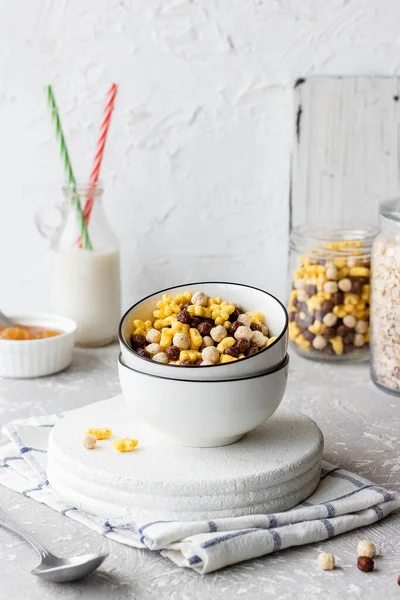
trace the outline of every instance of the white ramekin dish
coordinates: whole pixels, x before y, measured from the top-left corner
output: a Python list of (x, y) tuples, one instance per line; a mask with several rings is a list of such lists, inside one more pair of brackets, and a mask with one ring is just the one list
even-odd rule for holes
[[(265, 291), (251, 286), (234, 283), (221, 283), (199, 282), (191, 283), (162, 290), (145, 298), (134, 305), (125, 313), (121, 320), (119, 330), (119, 339), (121, 350), (125, 364), (138, 371), (172, 379), (178, 379), (206, 381), (236, 378), (252, 376), (270, 371), (283, 361), (287, 353), (288, 339), (288, 315), (285, 307), (277, 298)], [(154, 319), (152, 313), (157, 303), (165, 293), (174, 295), (187, 290), (194, 291), (201, 291), (212, 297), (220, 296), (227, 300), (240, 306), (246, 311), (261, 312), (265, 314), (268, 327), (270, 331), (270, 337), (275, 336), (276, 340), (268, 347), (253, 355), (230, 363), (206, 366), (182, 367), (178, 365), (162, 364), (140, 356), (130, 348), (128, 341), (132, 333), (132, 324), (135, 319), (147, 320)]]
[(242, 436), (268, 419), (276, 411), (284, 395), (288, 376), (289, 360), (288, 355), (275, 371), (247, 378), (209, 381), (185, 380), (170, 379), (142, 373), (126, 366), (120, 353), (118, 364), (121, 387), (128, 406), (132, 409), (132, 413), (156, 431), (179, 445), (195, 447), (215, 447), (227, 445), (239, 440)]
[(23, 325), (39, 326), (62, 331), (62, 334), (52, 337), (35, 340), (6, 340), (0, 339), (0, 377), (15, 378), (29, 378), (45, 376), (58, 372), (68, 367), (72, 360), (75, 337), (76, 323), (71, 319), (49, 314), (36, 314), (32, 315), (25, 314), (21, 315), (8, 315), (13, 322)]

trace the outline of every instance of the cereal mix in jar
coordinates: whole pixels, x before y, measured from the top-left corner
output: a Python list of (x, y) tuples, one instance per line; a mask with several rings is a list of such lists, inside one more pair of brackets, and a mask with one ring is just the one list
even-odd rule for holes
[(372, 263), (373, 271), (371, 283), (371, 372), (373, 381), (379, 386), (393, 393), (400, 394), (400, 199), (384, 201), (380, 206), (381, 222), (382, 230), (374, 242), (372, 253)]
[(368, 357), (369, 340), (371, 251), (373, 240), (378, 231), (374, 226), (360, 229), (315, 224), (296, 227), (291, 234), (291, 288), (288, 305), (289, 319), (289, 337), (292, 347), (301, 355), (308, 358), (327, 360), (362, 360)]

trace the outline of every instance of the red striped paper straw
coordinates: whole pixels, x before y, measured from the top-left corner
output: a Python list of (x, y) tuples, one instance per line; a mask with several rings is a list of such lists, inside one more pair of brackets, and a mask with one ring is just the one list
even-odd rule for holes
[[(106, 102), (103, 113), (103, 117), (102, 121), (93, 164), (90, 176), (88, 196), (87, 197), (83, 212), (86, 224), (90, 223), (89, 222), (95, 199), (95, 191), (99, 178), (101, 166), (104, 154), (105, 146), (113, 109), (118, 86), (116, 83), (112, 83), (107, 93)], [(81, 241), (80, 238), (77, 242), (79, 247), (81, 247)]]

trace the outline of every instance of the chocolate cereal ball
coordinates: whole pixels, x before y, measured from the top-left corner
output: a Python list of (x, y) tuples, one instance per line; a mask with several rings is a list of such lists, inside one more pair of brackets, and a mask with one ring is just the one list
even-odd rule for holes
[(167, 356), (170, 361), (174, 361), (178, 360), (180, 355), (180, 351), (178, 347), (173, 345), (172, 345), (167, 348), (166, 348), (165, 352)]
[(130, 340), (131, 346), (135, 351), (139, 348), (144, 348), (147, 344), (147, 342), (145, 336), (138, 334), (134, 334), (136, 335), (132, 335)]
[(209, 336), (211, 331), (213, 328), (213, 324), (212, 324), (207, 321), (204, 321), (200, 323), (197, 328), (199, 332), (202, 336)]

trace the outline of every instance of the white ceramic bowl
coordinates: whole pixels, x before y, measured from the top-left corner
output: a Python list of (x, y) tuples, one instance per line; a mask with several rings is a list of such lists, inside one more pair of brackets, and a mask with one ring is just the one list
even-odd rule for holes
[(119, 360), (119, 377), (124, 396), (133, 413), (155, 430), (179, 445), (198, 447), (216, 447), (231, 444), (268, 419), (277, 409), (283, 397), (287, 381), (289, 361), (288, 355), (276, 371), (248, 378), (229, 380), (201, 381), (169, 379), (139, 372), (125, 365), (120, 353)]
[[(265, 291), (254, 287), (235, 283), (201, 283), (191, 283), (162, 290), (143, 299), (131, 307), (121, 319), (119, 330), (119, 338), (122, 355), (126, 365), (141, 372), (173, 379), (201, 380), (208, 381), (222, 379), (246, 377), (270, 371), (284, 360), (287, 352), (288, 340), (288, 315), (285, 307), (277, 298)], [(206, 366), (182, 367), (178, 365), (162, 364), (140, 356), (130, 348), (128, 341), (132, 333), (132, 324), (135, 319), (147, 320), (155, 318), (151, 314), (164, 293), (175, 295), (186, 290), (195, 291), (202, 291), (211, 297), (219, 296), (240, 306), (246, 311), (261, 312), (265, 314), (271, 337), (276, 336), (276, 340), (268, 347), (249, 357), (230, 363)]]
[(7, 315), (16, 323), (24, 325), (42, 326), (47, 328), (60, 330), (65, 333), (53, 337), (35, 340), (0, 340), (0, 377), (17, 378), (29, 378), (45, 376), (58, 372), (68, 367), (72, 360), (76, 326), (75, 322), (68, 318), (47, 314), (39, 314), (25, 315)]

